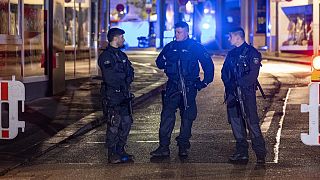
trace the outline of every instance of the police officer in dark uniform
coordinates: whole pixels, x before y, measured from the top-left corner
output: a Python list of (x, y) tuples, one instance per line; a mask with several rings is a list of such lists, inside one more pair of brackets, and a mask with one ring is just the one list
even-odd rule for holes
[[(259, 124), (259, 118), (257, 113), (256, 94), (259, 71), (261, 64), (261, 54), (253, 47), (245, 42), (245, 34), (243, 29), (239, 27), (231, 30), (229, 34), (229, 42), (236, 47), (228, 53), (223, 65), (221, 72), (223, 77), (221, 77), (225, 87), (226, 100), (227, 108), (228, 120), (231, 125), (234, 136), (236, 140), (236, 150), (234, 154), (229, 157), (229, 162), (236, 163), (247, 164), (249, 159), (248, 154), (247, 129), (252, 143), (252, 147), (256, 155), (258, 164), (264, 164), (265, 162), (266, 153), (265, 142)], [(241, 96), (239, 99), (239, 93)]]
[(132, 123), (131, 101), (133, 96), (130, 92), (130, 84), (132, 83), (134, 76), (134, 70), (126, 54), (120, 50), (125, 41), (123, 35), (125, 31), (118, 28), (111, 28), (108, 32), (107, 36), (109, 43), (107, 48), (99, 55), (98, 63), (102, 73), (103, 81), (101, 88), (104, 116), (107, 120), (106, 141), (106, 147), (108, 150), (108, 161), (111, 163), (118, 163), (125, 162), (132, 160), (132, 156), (125, 151), (125, 147), (127, 139)]
[[(162, 98), (163, 104), (159, 133), (159, 147), (150, 153), (154, 157), (165, 157), (170, 155), (169, 146), (172, 132), (174, 128), (176, 118), (175, 114), (178, 108), (180, 109), (181, 122), (180, 133), (176, 140), (179, 147), (179, 156), (184, 157), (188, 155), (188, 150), (190, 147), (191, 130), (193, 122), (196, 118), (197, 114), (196, 98), (197, 92), (204, 88), (213, 81), (214, 71), (214, 66), (210, 56), (202, 45), (191, 39), (189, 39), (189, 27), (187, 23), (183, 22), (175, 23), (175, 37), (176, 39), (165, 46), (159, 55), (156, 60), (157, 67), (164, 70), (168, 78), (166, 89)], [(204, 72), (204, 78), (201, 82), (199, 75), (199, 61)]]

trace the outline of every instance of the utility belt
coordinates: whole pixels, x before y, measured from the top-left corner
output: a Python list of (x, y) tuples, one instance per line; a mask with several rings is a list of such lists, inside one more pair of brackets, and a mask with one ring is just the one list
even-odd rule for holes
[(252, 85), (244, 86), (242, 87), (245, 89), (252, 90), (256, 91), (257, 89), (257, 84), (250, 84)]
[[(184, 84), (185, 82), (185, 86), (194, 86), (198, 80), (199, 82), (200, 80), (200, 78), (195, 78), (197, 79), (190, 80), (186, 79), (188, 80), (185, 79)], [(180, 84), (180, 81), (178, 80), (173, 79), (169, 79), (168, 82), (169, 83), (176, 84), (176, 85)]]
[(103, 108), (103, 112), (105, 115), (108, 114), (116, 112), (118, 112), (119, 105), (120, 106), (128, 106), (129, 113), (131, 116), (132, 112), (132, 102), (134, 98), (135, 97), (133, 93), (130, 92), (128, 88), (124, 88), (123, 86), (120, 86), (120, 88), (116, 88), (112, 86), (107, 86), (109, 85), (103, 82), (102, 81), (101, 86), (102, 104)]
[(117, 87), (106, 84), (108, 83), (102, 82), (101, 85), (101, 90), (105, 92), (106, 93), (111, 92), (109, 91), (119, 93), (121, 92), (126, 93), (130, 92), (129, 91), (129, 90), (128, 86), (121, 85)]

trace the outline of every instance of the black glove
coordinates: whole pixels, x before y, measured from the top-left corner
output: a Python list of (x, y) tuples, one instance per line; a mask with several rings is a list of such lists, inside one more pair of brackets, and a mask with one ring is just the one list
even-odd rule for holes
[(195, 88), (199, 91), (204, 88), (207, 87), (207, 84), (202, 81), (197, 81), (195, 84)]

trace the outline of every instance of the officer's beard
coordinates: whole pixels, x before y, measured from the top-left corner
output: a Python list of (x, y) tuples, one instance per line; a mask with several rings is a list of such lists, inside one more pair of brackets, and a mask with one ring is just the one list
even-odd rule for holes
[(119, 49), (126, 49), (126, 47), (124, 43), (122, 46), (119, 46)]

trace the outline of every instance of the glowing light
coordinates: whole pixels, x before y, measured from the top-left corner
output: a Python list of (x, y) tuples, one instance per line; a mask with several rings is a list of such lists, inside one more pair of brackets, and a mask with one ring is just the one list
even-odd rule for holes
[(207, 15), (204, 15), (200, 23), (201, 27), (201, 42), (203, 43), (207, 43), (215, 39), (216, 31), (216, 21), (214, 15), (210, 14), (205, 14)]
[(186, 12), (188, 13), (192, 13), (193, 11), (193, 6), (191, 2), (189, 0), (188, 3), (186, 5)]
[(206, 23), (204, 23), (203, 25), (202, 23), (202, 28), (205, 29), (209, 29), (210, 28), (210, 24)]
[(234, 22), (233, 21), (233, 20), (232, 16), (228, 16), (227, 18), (227, 22), (230, 23)]
[(317, 70), (320, 70), (320, 56), (318, 56), (314, 58), (312, 64), (313, 68)]
[(204, 14), (208, 14), (209, 13), (209, 9), (207, 8), (204, 9)]
[(166, 24), (167, 30), (171, 30), (173, 28), (174, 24), (174, 9), (172, 4), (170, 4), (167, 6), (166, 13)]

